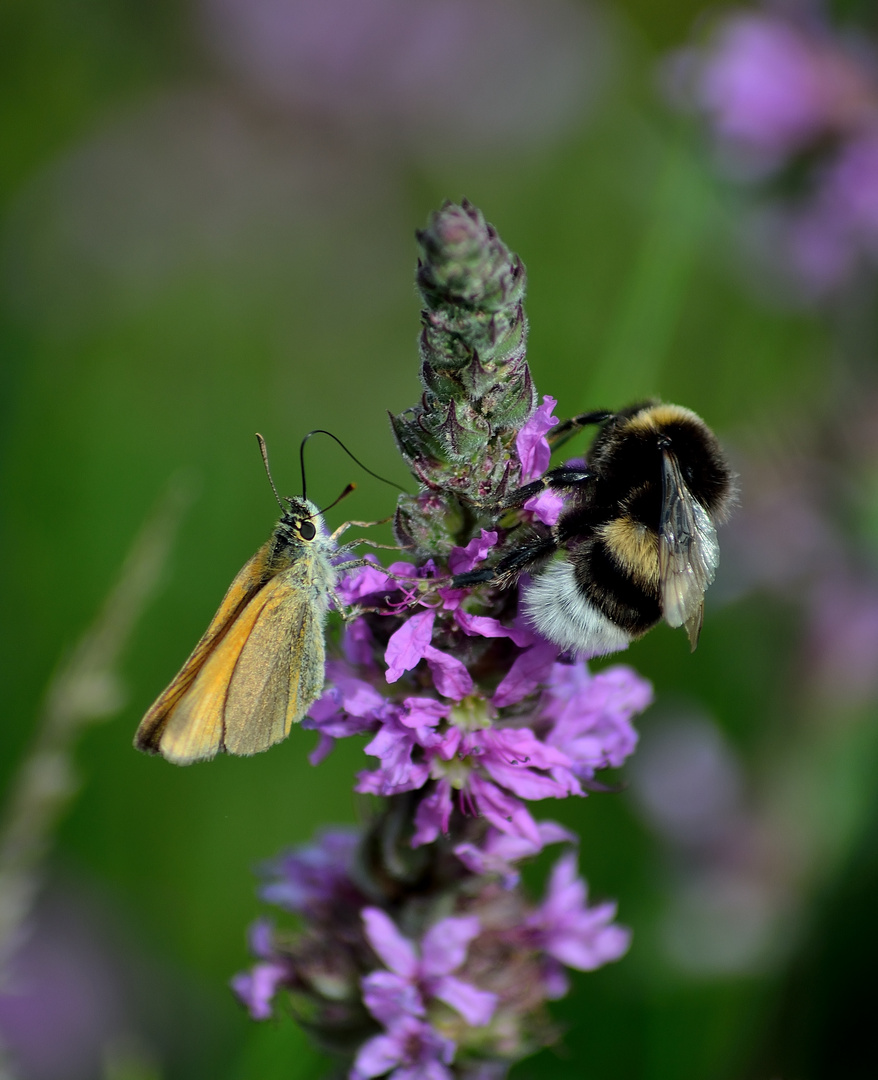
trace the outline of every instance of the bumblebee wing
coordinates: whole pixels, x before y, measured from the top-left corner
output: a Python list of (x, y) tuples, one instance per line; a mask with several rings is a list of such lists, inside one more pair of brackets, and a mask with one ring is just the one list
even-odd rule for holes
[[(160, 745), (169, 716), (190, 688), (211, 655), (265, 583), (267, 562), (271, 541), (269, 540), (245, 565), (235, 577), (211, 623), (176, 676), (151, 707), (140, 722), (134, 740), (135, 748), (150, 753), (163, 752)], [(218, 740), (212, 751), (201, 753), (200, 757), (212, 757), (218, 747)]]
[(696, 646), (702, 623), (704, 593), (714, 578), (719, 559), (719, 551), (714, 524), (709, 514), (693, 497), (684, 480), (675, 456), (668, 448), (663, 451), (663, 492), (659, 534), (659, 570), (662, 607), (665, 620), (672, 627), (686, 626), (692, 649)]
[(288, 736), (292, 724), (300, 721), (321, 692), (324, 684), (324, 629), (327, 606), (326, 594), (315, 588), (309, 574), (303, 574), (304, 567), (298, 565), (274, 579), (266, 589), (270, 593), (239, 656), (230, 682), (225, 707), (224, 750), (235, 755), (250, 755), (264, 750)]

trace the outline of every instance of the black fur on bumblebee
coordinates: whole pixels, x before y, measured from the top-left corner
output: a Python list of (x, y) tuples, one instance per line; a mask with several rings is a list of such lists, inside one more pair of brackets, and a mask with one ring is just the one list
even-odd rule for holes
[(527, 618), (543, 636), (570, 652), (600, 655), (620, 650), (664, 619), (672, 627), (685, 626), (693, 651), (701, 631), (704, 593), (714, 578), (719, 559), (715, 525), (726, 518), (735, 496), (734, 478), (716, 436), (696, 414), (680, 406), (649, 401), (613, 413), (591, 412), (560, 424), (547, 436), (556, 446), (586, 424), (600, 424), (584, 468), (561, 466), (504, 498), (502, 508), (519, 506), (547, 487), (567, 491), (571, 500), (550, 532), (521, 542), (491, 567), (455, 576), (455, 587), (489, 584), (499, 589), (510, 587), (524, 571), (534, 575), (523, 591), (522, 604)]

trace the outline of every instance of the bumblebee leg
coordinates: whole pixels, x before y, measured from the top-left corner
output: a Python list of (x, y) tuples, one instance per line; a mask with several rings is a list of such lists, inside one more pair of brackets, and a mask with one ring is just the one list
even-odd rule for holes
[(557, 550), (557, 543), (553, 537), (537, 537), (519, 546), (493, 566), (456, 575), (452, 579), (452, 588), (467, 587), (488, 583), (500, 588), (509, 587), (524, 572), (533, 568), (547, 559)]
[(598, 410), (582, 414), (561, 422), (550, 430), (546, 436), (551, 448), (556, 449), (565, 443), (584, 427), (603, 423), (616, 414), (607, 410)]
[(586, 482), (593, 478), (593, 474), (589, 472), (587, 468), (576, 468), (565, 466), (561, 466), (548, 472), (541, 478), (517, 489), (500, 501), (498, 509), (508, 509), (521, 506), (529, 499), (539, 494), (548, 488), (562, 490), (577, 486)]

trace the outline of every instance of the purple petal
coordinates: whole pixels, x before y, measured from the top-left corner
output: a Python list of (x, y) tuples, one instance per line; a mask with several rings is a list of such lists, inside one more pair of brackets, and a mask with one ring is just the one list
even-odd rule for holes
[(501, 681), (492, 697), (492, 704), (498, 708), (517, 703), (534, 692), (540, 685), (548, 679), (558, 655), (558, 648), (550, 642), (540, 642), (521, 654), (513, 663), (508, 673)]
[(436, 687), (440, 694), (455, 701), (459, 701), (473, 692), (473, 681), (465, 665), (459, 659), (428, 645), (424, 653)]
[(363, 750), (367, 755), (380, 758), (388, 770), (405, 770), (412, 765), (411, 756), (417, 741), (415, 732), (392, 721), (387, 721)]
[(399, 722), (405, 726), (418, 729), (435, 727), (440, 721), (448, 717), (452, 707), (433, 698), (413, 697), (406, 698), (403, 702), (403, 711), (399, 717)]
[(426, 932), (421, 942), (422, 970), (426, 976), (444, 975), (454, 971), (464, 963), (469, 944), (480, 932), (480, 924), (477, 915), (466, 917), (448, 917), (437, 923)]
[(559, 1000), (567, 996), (570, 988), (570, 982), (562, 965), (551, 956), (546, 956), (543, 967), (542, 980), (543, 991), (548, 1000)]
[(350, 879), (350, 869), (354, 854), (360, 842), (359, 830), (326, 830), (316, 843), (297, 848), (270, 862), (264, 870), (266, 882), (259, 895), (266, 901), (292, 911), (308, 914), (316, 907), (337, 902), (340, 896), (348, 897), (354, 892)]
[(343, 576), (338, 586), (339, 591), (346, 603), (352, 605), (363, 597), (386, 589), (395, 587), (393, 580), (386, 574), (374, 555), (369, 554), (364, 557), (375, 565), (363, 566)]
[(349, 1075), (351, 1080), (369, 1080), (374, 1077), (383, 1076), (401, 1061), (401, 1056), (403, 1052), (401, 1041), (389, 1035), (382, 1034), (374, 1037), (363, 1044), (358, 1053), (352, 1070)]
[(522, 627), (510, 626), (505, 625), (498, 620), (487, 616), (474, 615), (460, 609), (455, 612), (455, 620), (468, 636), (479, 636), (487, 638), (508, 638), (520, 647), (530, 644), (533, 636)]
[(535, 844), (539, 844), (539, 832), (535, 821), (525, 807), (515, 798), (505, 793), (494, 784), (475, 773), (470, 778), (470, 789), (476, 803), (479, 813), (498, 829), (505, 833), (521, 836)]
[(630, 932), (612, 923), (616, 913), (615, 904), (609, 903), (587, 908), (585, 882), (577, 876), (575, 855), (571, 853), (562, 857), (552, 870), (546, 901), (526, 920), (547, 953), (569, 966), (582, 970), (592, 970), (623, 955), (630, 943)]
[(547, 891), (547, 899), (542, 909), (551, 915), (553, 909), (559, 913), (582, 908), (586, 897), (586, 887), (584, 882), (578, 875), (576, 854), (571, 852), (562, 856), (555, 864), (551, 873)]
[(340, 676), (333, 672), (335, 686), (339, 693), (341, 704), (345, 712), (351, 716), (372, 719), (381, 719), (387, 706), (387, 700), (369, 683), (364, 680), (350, 676)]
[(496, 994), (479, 989), (450, 975), (445, 975), (432, 989), (433, 996), (444, 1002), (456, 1010), (471, 1026), (482, 1026), (490, 1022), (496, 1008), (498, 998)]
[(313, 766), (317, 766), (328, 757), (334, 747), (337, 740), (333, 737), (325, 733), (321, 732), (317, 746), (309, 753), (308, 757), (309, 763)]
[(364, 1003), (372, 1015), (382, 1024), (389, 1026), (404, 1016), (424, 1016), (426, 1011), (424, 1004), (417, 987), (400, 975), (389, 971), (375, 971), (364, 977), (361, 981)]
[(422, 788), (429, 778), (430, 770), (427, 764), (412, 764), (402, 769), (380, 769), (373, 771), (364, 770), (359, 772), (353, 789), (359, 793), (369, 794), (386, 797)]
[(398, 1068), (391, 1076), (390, 1080), (453, 1080), (453, 1073), (439, 1061), (433, 1060), (425, 1063), (419, 1063), (414, 1066)]
[(279, 963), (267, 962), (255, 965), (250, 973), (240, 973), (231, 980), (231, 988), (246, 1007), (254, 1020), (265, 1020), (272, 1016), (271, 1001), (280, 985), (289, 975), (288, 967)]
[(382, 767), (376, 773), (360, 773), (355, 790), (376, 794), (388, 795), (421, 787), (429, 777), (429, 763), (412, 761), (412, 756), (416, 748), (423, 745), (419, 737), (423, 733), (433, 738), (428, 728), (412, 729), (404, 726), (393, 717), (384, 724), (375, 737), (365, 748), (365, 753), (381, 758)]
[[(563, 798), (570, 794), (583, 794), (579, 782), (570, 770), (571, 760), (555, 747), (546, 746), (526, 728), (477, 731), (467, 736), (467, 745), (482, 748), (481, 767), (499, 784), (523, 798), (534, 800), (545, 798)], [(552, 769), (551, 776), (535, 771)]]
[(536, 855), (549, 843), (564, 842), (577, 843), (577, 837), (555, 822), (543, 821), (538, 824), (540, 844), (534, 844), (532, 840), (491, 829), (485, 838), (481, 848), (469, 843), (458, 844), (454, 849), (455, 855), (476, 875), (498, 874), (501, 878), (505, 889), (511, 889), (517, 885), (520, 875), (514, 864), (522, 859)]
[(565, 505), (563, 497), (556, 491), (550, 489), (546, 489), (525, 502), (522, 508), (534, 514), (537, 519), (545, 525), (552, 526), (556, 523)]
[(483, 529), (479, 537), (475, 537), (463, 548), (457, 547), (452, 549), (448, 559), (449, 571), (454, 575), (470, 571), (480, 562), (485, 559), (497, 542), (498, 536), (497, 532)]
[(250, 952), (259, 959), (268, 960), (274, 956), (273, 925), (270, 920), (262, 918), (252, 924), (248, 932), (248, 944)]
[[(631, 935), (630, 931), (617, 925), (589, 924), (575, 930), (570, 928), (567, 932), (549, 937), (545, 947), (553, 956), (569, 967), (584, 971), (590, 971), (621, 958), (630, 947)], [(610, 905), (611, 910), (607, 917), (607, 923), (614, 917), (615, 909)]]
[[(467, 842), (457, 845), (453, 850), (458, 859), (473, 873), (478, 876), (497, 875), (502, 879), (503, 887), (508, 890), (516, 887), (520, 879), (520, 872), (513, 866), (511, 861), (498, 853), (485, 852), (474, 844)], [(534, 845), (524, 845), (530, 848)]]
[(412, 847), (417, 847), (434, 841), (439, 835), (447, 833), (452, 809), (451, 786), (447, 780), (439, 780), (436, 785), (434, 792), (421, 800), (415, 815), (415, 831), (411, 843)]
[(365, 667), (374, 667), (373, 652), (374, 637), (370, 628), (364, 618), (358, 618), (346, 624), (342, 642), (345, 659), (348, 663)]
[(380, 908), (366, 907), (362, 912), (366, 935), (373, 948), (379, 957), (390, 970), (408, 979), (416, 978), (419, 966), (417, 954), (412, 943), (400, 933), (393, 921)]
[(435, 617), (435, 611), (422, 611), (413, 615), (396, 631), (390, 637), (385, 653), (385, 660), (387, 665), (386, 678), (387, 683), (396, 682), (405, 672), (414, 668), (424, 656), (426, 650), (430, 645)]
[(551, 413), (558, 402), (546, 394), (542, 403), (523, 426), (516, 436), (516, 447), (522, 467), (522, 481), (527, 482), (542, 475), (548, 467), (551, 455), (551, 450), (545, 437), (547, 432), (559, 422)]
[(546, 742), (564, 751), (574, 762), (577, 775), (589, 778), (600, 768), (620, 766), (636, 747), (638, 736), (631, 722), (632, 715), (646, 708), (652, 701), (652, 686), (627, 667), (619, 665), (591, 677), (584, 665), (555, 665), (547, 691), (543, 711), (543, 717), (554, 722)]
[(391, 1026), (386, 1035), (377, 1036), (366, 1043), (357, 1055), (354, 1067), (349, 1075), (350, 1080), (362, 1080), (383, 1074), (395, 1065), (401, 1066), (392, 1073), (392, 1080), (451, 1080), (451, 1073), (443, 1066), (452, 1061), (456, 1047), (453, 1041), (439, 1034), (430, 1024), (415, 1017), (405, 1016)]

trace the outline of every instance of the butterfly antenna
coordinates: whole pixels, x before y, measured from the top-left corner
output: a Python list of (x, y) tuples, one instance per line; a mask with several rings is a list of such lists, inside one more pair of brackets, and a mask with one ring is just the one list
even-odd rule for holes
[(319, 512), (322, 514), (335, 506), (356, 489), (356, 485), (353, 483), (349, 483), (339, 496), (330, 504), (324, 508)]
[[(305, 487), (304, 452), (305, 444), (310, 437), (316, 434), (323, 434), (333, 439), (358, 466), (374, 478), (395, 488), (402, 493), (407, 494), (406, 489), (374, 472), (364, 465), (345, 445), (339, 438), (332, 433), (323, 429), (315, 429), (307, 434), (303, 439), (300, 448), (300, 458), (302, 471), (303, 499)], [(344, 496), (340, 496), (336, 502)]]
[[(277, 490), (272, 477), (268, 459), (267, 449), (265, 441), (263, 437), (260, 433), (256, 433), (256, 437), (258, 441), (265, 469), (276, 500), (283, 511), (285, 508)], [(303, 474), (303, 490), (304, 488), (304, 472)]]

